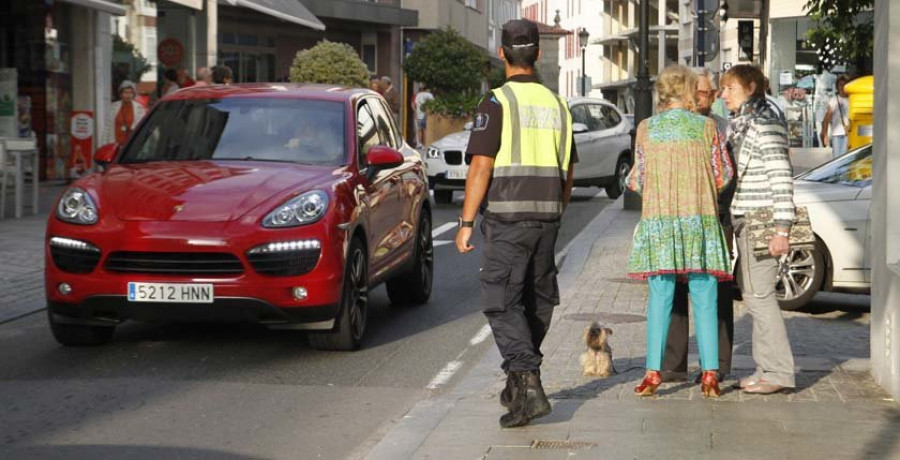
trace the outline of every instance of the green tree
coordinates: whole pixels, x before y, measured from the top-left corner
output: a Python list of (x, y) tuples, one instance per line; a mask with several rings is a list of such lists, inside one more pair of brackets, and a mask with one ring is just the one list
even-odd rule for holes
[(466, 116), (475, 111), (480, 94), (481, 84), (489, 69), (488, 61), (483, 51), (464, 38), (453, 29), (445, 28), (432, 33), (416, 44), (404, 63), (404, 70), (411, 80), (426, 83), (436, 98), (425, 107), (430, 111), (451, 117)]
[(312, 48), (298, 52), (292, 64), (290, 71), (290, 81), (295, 82), (332, 84), (353, 87), (368, 87), (369, 81), (369, 74), (366, 66), (359, 57), (357, 52), (350, 45), (323, 40)]
[(864, 13), (872, 11), (874, 0), (807, 0), (804, 9), (815, 24), (807, 33), (807, 38), (813, 46), (825, 53), (837, 63), (847, 63), (854, 64), (860, 72), (867, 73), (871, 71), (870, 64), (874, 46), (874, 17)]
[(140, 81), (141, 76), (150, 71), (151, 66), (134, 45), (124, 40), (118, 34), (113, 34), (113, 51), (116, 62), (113, 64), (119, 64), (118, 75), (113, 75), (119, 80), (129, 79), (134, 82)]

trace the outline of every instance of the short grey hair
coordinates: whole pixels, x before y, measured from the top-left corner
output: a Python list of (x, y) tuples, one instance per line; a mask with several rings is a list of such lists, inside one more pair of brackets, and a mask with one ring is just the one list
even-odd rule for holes
[(698, 78), (704, 77), (707, 78), (710, 83), (710, 85), (713, 90), (717, 90), (718, 88), (715, 80), (714, 75), (708, 68), (704, 67), (694, 68), (694, 70)]
[(386, 76), (382, 76), (381, 79), (381, 81), (387, 85), (391, 85), (392, 83), (392, 81), (390, 77)]

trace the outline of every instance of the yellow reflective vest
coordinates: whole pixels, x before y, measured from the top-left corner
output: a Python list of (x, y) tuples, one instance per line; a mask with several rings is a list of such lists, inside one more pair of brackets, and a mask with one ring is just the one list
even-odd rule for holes
[(565, 100), (539, 83), (521, 82), (509, 82), (492, 92), (503, 109), (500, 147), (495, 160), (492, 180), (488, 195), (487, 215), (502, 221), (518, 221), (529, 220), (558, 221), (563, 211), (563, 189), (570, 161), (572, 146), (572, 118)]

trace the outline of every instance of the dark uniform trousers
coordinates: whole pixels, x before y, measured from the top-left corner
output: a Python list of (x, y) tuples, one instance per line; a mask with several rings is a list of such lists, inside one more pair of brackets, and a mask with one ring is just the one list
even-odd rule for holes
[(482, 305), (503, 360), (502, 369), (508, 372), (539, 370), (542, 360), (540, 346), (549, 328), (554, 307), (559, 304), (559, 293), (555, 260), (555, 248), (560, 222), (523, 221), (517, 222), (504, 222), (487, 218), (482, 221), (482, 231), (485, 235), (480, 276)]

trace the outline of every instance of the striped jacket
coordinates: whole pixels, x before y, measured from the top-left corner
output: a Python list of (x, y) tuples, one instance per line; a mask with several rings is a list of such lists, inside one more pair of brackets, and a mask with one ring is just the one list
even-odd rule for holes
[(795, 206), (793, 200), (793, 178), (792, 167), (789, 156), (787, 131), (784, 122), (767, 108), (757, 103), (755, 107), (742, 107), (741, 115), (732, 120), (730, 139), (734, 139), (732, 146), (736, 148), (735, 157), (738, 163), (737, 172), (737, 188), (730, 208), (733, 216), (742, 216), (748, 212), (760, 209), (772, 209), (775, 225), (789, 227), (795, 220)]

